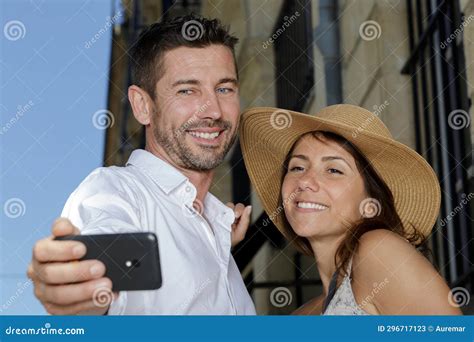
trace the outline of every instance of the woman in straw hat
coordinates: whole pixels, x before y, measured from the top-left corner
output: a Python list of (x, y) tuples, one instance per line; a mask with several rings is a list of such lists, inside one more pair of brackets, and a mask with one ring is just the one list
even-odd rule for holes
[(449, 288), (430, 262), (417, 250), (424, 242), (435, 224), (440, 204), (440, 187), (436, 176), (429, 164), (413, 150), (395, 140), (380, 119), (369, 111), (353, 105), (334, 105), (323, 109), (315, 116), (274, 108), (257, 108), (249, 110), (242, 115), (241, 141), (244, 159), (251, 180), (269, 217), (290, 242), (301, 252), (314, 256), (323, 285), (323, 295), (307, 303), (295, 312), (299, 314), (337, 314), (361, 315), (372, 314), (397, 315), (428, 314), (460, 314)]

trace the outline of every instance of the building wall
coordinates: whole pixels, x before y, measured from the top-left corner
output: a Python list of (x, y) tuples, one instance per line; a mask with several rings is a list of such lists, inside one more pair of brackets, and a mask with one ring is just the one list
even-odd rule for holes
[[(127, 90), (128, 86), (129, 50), (135, 36), (140, 30), (134, 32), (130, 26), (127, 33), (124, 27), (117, 27), (112, 42), (112, 51), (109, 86), (108, 103), (108, 109), (112, 113), (114, 120), (114, 124), (107, 129), (104, 156), (104, 166), (117, 165), (124, 165), (133, 149), (139, 148), (143, 140), (144, 129), (135, 119), (128, 104), (128, 97)], [(135, 24), (132, 22), (138, 18), (138, 25), (149, 25), (161, 19), (162, 10), (161, 1), (149, 0), (141, 0), (142, 11), (138, 17), (135, 14), (135, 9), (134, 2), (130, 0), (123, 0), (122, 5), (124, 12), (124, 16), (130, 20), (131, 26)], [(121, 140), (126, 142), (121, 146)]]
[[(378, 113), (396, 139), (412, 147), (415, 145), (415, 136), (411, 86), (410, 77), (400, 72), (409, 55), (408, 28), (406, 13), (406, 2), (395, 0), (378, 1), (370, 0), (364, 1), (364, 6), (360, 6), (360, 1), (350, 0), (340, 1), (340, 15), (343, 93), (344, 102), (357, 105)], [(375, 35), (371, 36), (369, 30), (360, 34), (360, 28), (364, 27), (368, 29), (371, 25), (369, 21), (373, 21), (380, 26), (373, 25)]]

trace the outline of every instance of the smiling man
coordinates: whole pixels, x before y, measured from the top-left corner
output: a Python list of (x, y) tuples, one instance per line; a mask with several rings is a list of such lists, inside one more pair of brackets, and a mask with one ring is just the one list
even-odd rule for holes
[[(36, 295), (50, 314), (192, 314), (255, 314), (255, 309), (231, 253), (231, 247), (243, 239), (249, 222), (251, 207), (225, 205), (208, 192), (215, 169), (221, 163), (235, 140), (238, 129), (239, 111), (238, 78), (233, 46), (238, 41), (216, 20), (187, 16), (149, 26), (140, 36), (132, 50), (133, 70), (133, 84), (129, 88), (128, 95), (135, 118), (146, 128), (146, 149), (133, 151), (125, 167), (100, 168), (92, 172), (70, 196), (63, 210), (62, 218), (54, 223), (51, 236), (37, 242), (33, 250), (33, 259), (28, 270), (28, 276), (34, 280)], [(52, 240), (57, 236), (72, 234), (122, 233), (150, 231), (156, 233), (159, 238), (163, 285), (159, 290), (149, 291), (119, 292), (109, 306), (98, 305), (94, 295), (100, 289), (112, 289), (111, 279), (105, 278), (105, 266), (98, 260), (74, 261), (86, 254), (85, 246), (78, 242)], [(188, 37), (189, 24), (198, 30), (198, 36)]]

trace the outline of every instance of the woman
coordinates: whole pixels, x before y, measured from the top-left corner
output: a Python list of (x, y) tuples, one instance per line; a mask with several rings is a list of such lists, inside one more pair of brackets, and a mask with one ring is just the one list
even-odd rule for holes
[(336, 105), (325, 108), (314, 116), (272, 108), (255, 108), (244, 113), (242, 119), (241, 142), (245, 163), (253, 184), (269, 217), (286, 237), (303, 253), (314, 256), (323, 286), (323, 294), (297, 310), (295, 314), (402, 315), (449, 315), (462, 313), (453, 301), (448, 286), (431, 264), (416, 248), (422, 246), (436, 221), (440, 204), (440, 190), (437, 178), (428, 163), (413, 150), (394, 140), (388, 130), (377, 116), (362, 108), (350, 105)]

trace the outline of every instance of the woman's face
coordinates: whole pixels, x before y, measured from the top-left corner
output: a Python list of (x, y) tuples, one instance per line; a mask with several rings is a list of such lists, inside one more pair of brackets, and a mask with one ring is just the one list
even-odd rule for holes
[(357, 168), (356, 163), (352, 155), (338, 144), (332, 141), (323, 138), (324, 142), (318, 140), (311, 135), (305, 135), (299, 140), (290, 157), (288, 169), (283, 181), (282, 190), (282, 197), (286, 216), (290, 224), (297, 235), (308, 238), (318, 238), (328, 236), (339, 236), (346, 233), (346, 228), (345, 224), (349, 224), (361, 218), (359, 207), (361, 202), (368, 197), (365, 190), (363, 179)]

